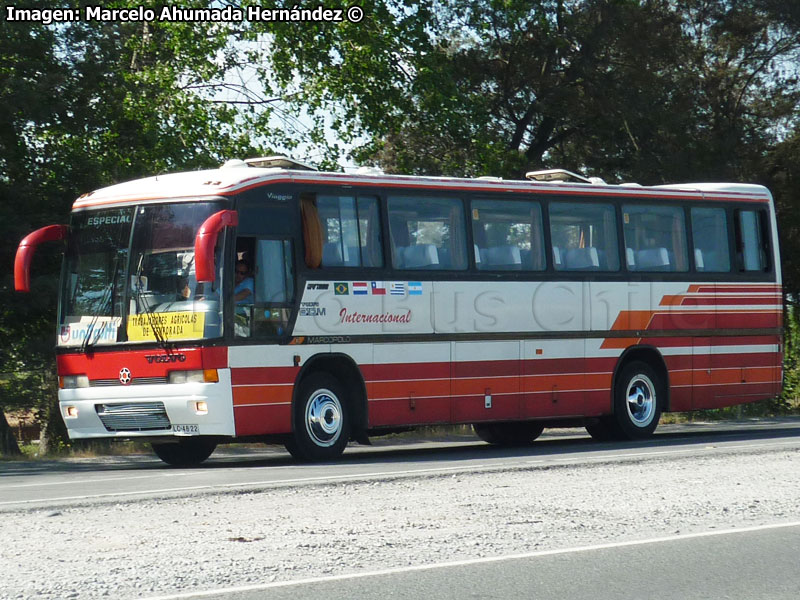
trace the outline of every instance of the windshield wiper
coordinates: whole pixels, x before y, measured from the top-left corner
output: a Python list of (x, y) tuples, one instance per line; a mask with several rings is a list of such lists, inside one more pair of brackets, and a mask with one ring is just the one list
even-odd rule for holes
[(142, 278), (144, 254), (141, 254), (137, 266), (137, 271), (134, 277), (136, 284), (136, 307), (138, 312), (141, 304), (148, 319), (148, 323), (159, 346), (169, 354), (174, 350), (174, 345), (167, 340), (156, 322), (158, 320), (148, 301), (143, 294)]
[[(81, 352), (86, 352), (90, 346), (96, 344), (100, 337), (105, 332), (106, 327), (110, 327), (113, 321), (114, 316), (113, 303), (114, 290), (120, 269), (120, 265), (119, 254), (117, 253), (114, 258), (114, 263), (111, 281), (109, 285), (104, 291), (99, 303), (92, 316), (92, 319), (87, 330), (86, 335), (81, 345)], [(94, 340), (90, 341), (95, 328), (100, 318), (104, 308), (110, 301), (112, 322), (104, 322), (103, 324), (94, 336)]]

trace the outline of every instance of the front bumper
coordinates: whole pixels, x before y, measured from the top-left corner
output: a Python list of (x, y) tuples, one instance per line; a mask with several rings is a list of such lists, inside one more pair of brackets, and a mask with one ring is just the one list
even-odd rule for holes
[[(180, 437), (200, 435), (219, 436), (235, 436), (231, 387), (230, 369), (218, 369), (219, 381), (215, 383), (154, 384), (148, 385), (79, 388), (59, 390), (59, 401), (61, 413), (67, 428), (70, 439), (86, 439)], [(198, 402), (205, 402), (207, 412), (198, 411)], [(69, 407), (78, 414), (70, 417)], [(101, 419), (100, 412), (104, 414), (105, 422)]]

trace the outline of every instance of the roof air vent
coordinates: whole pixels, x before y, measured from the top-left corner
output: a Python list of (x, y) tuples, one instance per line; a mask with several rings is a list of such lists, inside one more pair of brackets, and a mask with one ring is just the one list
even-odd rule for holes
[(525, 174), (526, 179), (541, 182), (546, 182), (563, 183), (571, 181), (581, 183), (586, 183), (598, 185), (604, 185), (605, 183), (601, 178), (595, 177), (587, 177), (562, 169), (550, 169), (548, 170), (532, 171)]
[(247, 167), (248, 165), (243, 161), (239, 159), (230, 159), (223, 164), (220, 168), (223, 169), (227, 169)]
[(384, 170), (378, 167), (372, 166), (359, 166), (355, 172), (355, 174), (360, 175), (383, 175), (385, 174)]
[(275, 155), (275, 156), (252, 158), (246, 159), (244, 162), (247, 166), (261, 168), (274, 168), (317, 171), (318, 169), (310, 165), (282, 155)]

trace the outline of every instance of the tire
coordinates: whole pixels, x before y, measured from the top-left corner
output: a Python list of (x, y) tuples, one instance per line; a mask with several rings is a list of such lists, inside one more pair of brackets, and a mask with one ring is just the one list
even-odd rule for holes
[(538, 422), (508, 422), (506, 423), (479, 423), (473, 424), (473, 429), (476, 435), (482, 440), (492, 445), (505, 446), (521, 446), (530, 444), (543, 433), (544, 425)]
[(293, 408), (293, 434), (284, 444), (293, 457), (299, 460), (311, 462), (333, 460), (340, 456), (348, 443), (350, 434), (350, 417), (344, 399), (343, 388), (339, 381), (329, 374), (320, 372), (306, 377), (300, 384)]
[(183, 439), (177, 442), (165, 443), (152, 443), (151, 446), (156, 455), (165, 463), (172, 466), (195, 466), (200, 464), (206, 460), (213, 452), (217, 445), (216, 441), (200, 438), (191, 438), (187, 439)]
[(617, 440), (620, 438), (620, 434), (614, 422), (607, 417), (602, 417), (591, 423), (587, 423), (585, 427), (587, 431), (594, 440), (600, 442), (604, 442)]
[(619, 373), (614, 391), (614, 412), (613, 419), (604, 419), (600, 422), (611, 430), (615, 437), (630, 440), (639, 440), (651, 437), (659, 422), (666, 393), (665, 383), (657, 372), (647, 363), (640, 361), (634, 361), (625, 365)]

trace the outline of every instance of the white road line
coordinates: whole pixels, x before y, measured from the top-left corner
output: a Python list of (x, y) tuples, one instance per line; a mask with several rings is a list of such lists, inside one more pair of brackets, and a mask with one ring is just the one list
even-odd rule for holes
[(0, 506), (18, 504), (22, 505), (26, 504), (72, 500), (84, 500), (115, 497), (203, 490), (217, 490), (235, 488), (243, 488), (257, 486), (266, 486), (333, 481), (353, 479), (385, 477), (431, 473), (454, 472), (465, 472), (474, 469), (486, 469), (497, 465), (481, 464), (467, 466), (447, 467), (378, 472), (357, 473), (276, 480), (269, 480), (181, 487), (87, 495), (0, 502)]
[(317, 578), (310, 578), (288, 581), (223, 588), (211, 590), (191, 592), (183, 592), (177, 594), (147, 597), (140, 600), (178, 600), (207, 597), (216, 595), (268, 590), (272, 589), (368, 578), (459, 567), (486, 564), (525, 559), (529, 559), (560, 555), (584, 553), (603, 550), (666, 543), (688, 540), (739, 534), (800, 527), (800, 521), (724, 530), (718, 530), (653, 538), (649, 539), (600, 544), (561, 549), (539, 551), (495, 557), (487, 557), (448, 562), (419, 565)]
[[(93, 483), (104, 483), (112, 481), (127, 481), (143, 479), (152, 479), (166, 476), (165, 475), (148, 475), (124, 477), (104, 478), (99, 478), (79, 480), (68, 480), (64, 481), (22, 484), (3, 485), (3, 490), (37, 487), (43, 487), (74, 484)], [(178, 474), (172, 473), (172, 476), (178, 475), (180, 476), (193, 474), (195, 473), (182, 473)]]

